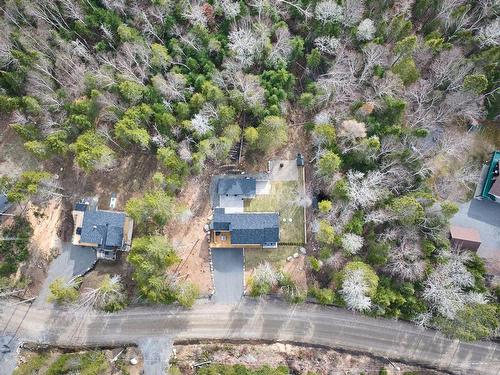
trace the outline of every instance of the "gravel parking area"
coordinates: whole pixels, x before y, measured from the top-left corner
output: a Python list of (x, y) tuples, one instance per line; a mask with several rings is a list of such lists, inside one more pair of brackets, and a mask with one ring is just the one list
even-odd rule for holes
[(297, 181), (299, 176), (298, 175), (298, 170), (296, 160), (271, 160), (270, 163), (270, 181)]

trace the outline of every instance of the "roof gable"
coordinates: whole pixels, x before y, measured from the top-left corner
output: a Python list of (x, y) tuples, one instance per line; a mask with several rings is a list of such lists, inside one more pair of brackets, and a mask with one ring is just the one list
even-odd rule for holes
[(123, 243), (123, 231), (125, 220), (125, 214), (121, 212), (94, 210), (85, 211), (83, 221), (80, 241), (86, 243), (96, 243), (99, 245), (106, 247), (121, 247)]
[(223, 178), (218, 181), (218, 188), (217, 186), (218, 195), (234, 195), (255, 196), (256, 192), (256, 179), (249, 177), (240, 177), (238, 178)]

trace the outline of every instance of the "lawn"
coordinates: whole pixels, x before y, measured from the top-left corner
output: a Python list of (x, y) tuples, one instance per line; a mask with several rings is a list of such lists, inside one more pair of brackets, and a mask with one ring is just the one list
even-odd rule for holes
[(260, 195), (253, 199), (245, 201), (244, 208), (245, 212), (278, 212), (280, 215), (280, 243), (287, 243), (302, 244), (305, 242), (304, 223), (304, 209), (298, 205), (299, 195), (299, 184), (295, 181), (271, 181), (271, 191), (269, 195)]
[(279, 245), (277, 249), (255, 249), (245, 248), (245, 266), (247, 270), (255, 269), (260, 263), (268, 262), (278, 269), (283, 268), (286, 263), (286, 258), (293, 255), (295, 253), (299, 252), (299, 246), (295, 246)]

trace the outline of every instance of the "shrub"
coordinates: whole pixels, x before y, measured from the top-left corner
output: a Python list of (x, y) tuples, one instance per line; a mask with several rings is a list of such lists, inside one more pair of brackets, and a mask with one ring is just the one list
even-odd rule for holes
[(341, 159), (337, 154), (332, 151), (327, 151), (319, 158), (317, 169), (320, 176), (325, 177), (331, 177), (334, 173), (338, 171), (341, 165)]
[(415, 62), (412, 57), (408, 57), (401, 60), (395, 64), (392, 68), (393, 72), (398, 75), (406, 86), (408, 86), (413, 83), (417, 81), (420, 76), (420, 74), (416, 66)]
[(326, 247), (322, 247), (320, 250), (319, 257), (319, 259), (323, 261), (327, 260), (331, 255), (332, 257), (332, 251), (330, 248)]
[(344, 200), (344, 201), (348, 199), (348, 185), (347, 181), (343, 178), (336, 182), (332, 190), (331, 194), (333, 199), (336, 200)]
[(308, 256), (309, 263), (311, 267), (315, 272), (319, 272), (320, 271), (322, 266), (322, 262), (314, 257), (310, 256), (309, 258)]
[(335, 240), (335, 232), (333, 226), (329, 224), (330, 223), (326, 220), (321, 220), (319, 224), (319, 230), (317, 234), (317, 240), (322, 243), (331, 245), (334, 244)]
[(194, 303), (199, 296), (200, 292), (198, 286), (189, 282), (181, 284), (178, 291), (177, 299), (180, 305), (184, 307), (188, 308), (192, 307)]
[(319, 202), (318, 207), (321, 213), (325, 213), (329, 212), (332, 208), (332, 202), (328, 200), (323, 200)]
[(77, 279), (70, 283), (66, 283), (63, 279), (59, 278), (52, 282), (49, 286), (50, 294), (48, 298), (48, 302), (54, 302), (58, 304), (69, 304), (74, 302), (78, 299), (79, 295), (77, 288), (81, 280)]
[(334, 300), (334, 294), (333, 290), (325, 288), (314, 288), (310, 290), (310, 294), (315, 298), (317, 302), (324, 305), (333, 304)]
[(346, 225), (344, 229), (345, 232), (350, 232), (360, 236), (363, 234), (364, 220), (364, 212), (361, 210), (357, 210), (351, 219)]

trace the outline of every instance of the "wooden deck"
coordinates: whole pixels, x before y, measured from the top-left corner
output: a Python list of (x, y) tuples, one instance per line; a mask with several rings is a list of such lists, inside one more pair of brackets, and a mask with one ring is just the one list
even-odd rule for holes
[(211, 232), (210, 241), (210, 247), (215, 248), (228, 248), (232, 247), (231, 240), (231, 233), (229, 232), (219, 232), (213, 231)]

